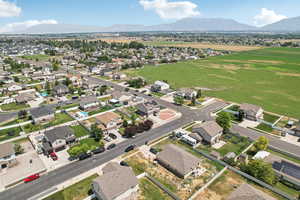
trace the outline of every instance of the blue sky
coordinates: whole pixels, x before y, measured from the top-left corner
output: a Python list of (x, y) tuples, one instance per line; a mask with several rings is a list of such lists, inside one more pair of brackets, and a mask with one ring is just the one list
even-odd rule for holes
[(299, 16), (300, 1), (298, 0), (199, 0), (0, 0), (0, 32), (9, 29), (14, 29), (44, 23), (50, 23), (73, 24), (88, 25), (107, 26), (115, 24), (138, 24), (151, 25), (172, 22), (185, 17), (201, 17), (210, 18), (214, 17), (227, 18), (231, 18), (243, 23), (260, 26), (289, 17), (294, 17)]

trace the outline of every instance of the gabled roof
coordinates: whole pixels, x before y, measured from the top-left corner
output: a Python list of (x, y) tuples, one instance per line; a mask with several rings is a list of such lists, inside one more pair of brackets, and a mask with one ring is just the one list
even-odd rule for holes
[[(103, 169), (103, 175), (93, 180), (93, 184), (96, 184), (99, 188), (100, 192), (96, 191), (99, 195), (104, 195), (103, 199), (112, 200), (124, 193), (130, 189), (138, 185), (138, 180), (134, 174), (131, 168), (129, 167), (120, 166), (118, 163), (108, 163)], [(94, 187), (95, 190), (99, 189), (96, 187)]]
[(252, 113), (256, 114), (260, 109), (262, 109), (261, 107), (256, 105), (245, 103), (240, 105), (240, 110), (242, 110), (248, 113)]
[(66, 139), (70, 137), (74, 136), (74, 133), (72, 129), (66, 126), (62, 126), (64, 127), (58, 127), (47, 131), (46, 130), (44, 134), (48, 140), (48, 141), (52, 143), (59, 139)]
[(197, 129), (201, 129), (202, 130), (208, 135), (212, 137), (216, 136), (217, 135), (221, 132), (223, 131), (222, 127), (221, 127), (214, 121), (209, 121), (193, 126), (193, 131)]
[(30, 113), (33, 118), (37, 118), (45, 116), (52, 114), (54, 114), (54, 109), (52, 107), (46, 106), (42, 106), (40, 107), (34, 108), (30, 110)]
[(276, 200), (276, 199), (265, 193), (259, 190), (248, 184), (245, 183), (240, 186), (233, 192), (230, 195), (227, 199), (228, 200)]
[(81, 106), (92, 103), (97, 102), (99, 102), (96, 96), (88, 96), (83, 98), (82, 98), (80, 102), (80, 106)]
[(188, 174), (193, 169), (198, 166), (199, 162), (200, 164), (200, 159), (189, 153), (177, 146), (173, 144), (169, 144), (164, 147), (163, 151), (159, 152), (156, 158), (169, 166), (174, 169), (181, 174), (184, 175)]

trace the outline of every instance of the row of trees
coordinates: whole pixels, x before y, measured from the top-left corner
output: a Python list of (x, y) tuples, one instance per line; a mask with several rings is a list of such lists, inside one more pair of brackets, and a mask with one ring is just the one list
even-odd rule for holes
[(136, 88), (140, 88), (146, 85), (146, 83), (142, 78), (138, 78), (136, 79), (128, 80), (127, 83), (129, 86), (130, 87)]
[[(143, 122), (138, 124), (138, 125), (133, 124), (126, 127), (125, 128), (124, 133), (125, 137), (126, 137), (130, 138), (135, 136), (137, 133), (141, 133), (145, 131), (147, 131), (151, 129), (153, 125), (153, 122), (151, 120), (147, 120)], [(123, 125), (125, 125), (124, 123)]]

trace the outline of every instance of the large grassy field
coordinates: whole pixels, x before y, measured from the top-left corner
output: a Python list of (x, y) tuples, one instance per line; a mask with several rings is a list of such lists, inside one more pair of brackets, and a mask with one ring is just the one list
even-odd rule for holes
[(240, 103), (244, 102), (251, 103), (263, 106), (265, 110), (294, 117), (300, 118), (300, 106), (299, 102), (300, 96), (300, 49), (292, 48), (270, 48), (257, 50), (242, 52), (224, 56), (212, 57), (207, 59), (170, 64), (161, 65), (156, 67), (152, 66), (147, 66), (137, 71), (131, 72), (134, 75), (141, 75), (151, 82), (158, 80), (167, 80), (173, 88), (194, 87), (208, 88), (212, 90), (206, 92), (206, 95), (213, 96)]

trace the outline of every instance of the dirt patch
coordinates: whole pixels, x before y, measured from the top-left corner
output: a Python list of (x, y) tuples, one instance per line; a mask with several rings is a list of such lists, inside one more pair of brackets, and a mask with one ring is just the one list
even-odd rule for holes
[(275, 73), (278, 75), (288, 76), (295, 77), (300, 77), (300, 74), (298, 73), (290, 73), (280, 72)]

